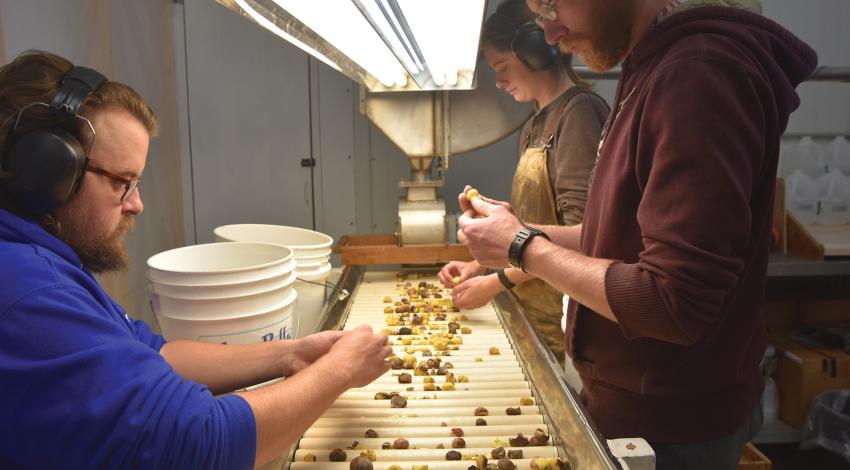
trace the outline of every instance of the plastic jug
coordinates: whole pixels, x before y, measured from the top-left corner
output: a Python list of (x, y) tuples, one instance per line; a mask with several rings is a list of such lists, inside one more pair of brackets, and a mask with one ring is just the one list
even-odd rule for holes
[(850, 142), (843, 136), (838, 136), (828, 145), (826, 152), (826, 162), (830, 170), (837, 169), (843, 172), (845, 176), (850, 176)]
[(816, 179), (826, 173), (826, 165), (824, 161), (824, 153), (822, 147), (817, 143), (813, 141), (811, 137), (803, 137), (800, 142), (787, 150), (784, 157), (782, 174), (788, 176), (796, 170), (800, 170), (811, 178)]
[(798, 168), (791, 175), (786, 178), (786, 197), (785, 199), (786, 207), (802, 225), (810, 225), (815, 223), (817, 219), (818, 193), (818, 187), (814, 180)]
[(850, 223), (850, 178), (844, 176), (842, 172), (838, 169), (834, 169), (817, 179), (819, 205), (817, 217), (817, 224), (822, 225), (842, 225)]
[(763, 424), (766, 425), (772, 424), (776, 422), (778, 418), (778, 411), (779, 401), (778, 390), (775, 382), (772, 377), (765, 377), (765, 386), (763, 394)]

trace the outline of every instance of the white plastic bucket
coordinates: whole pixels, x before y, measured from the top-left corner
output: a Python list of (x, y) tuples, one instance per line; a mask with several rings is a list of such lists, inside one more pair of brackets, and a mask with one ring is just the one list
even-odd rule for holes
[(328, 292), (325, 283), (331, 271), (330, 263), (326, 263), (318, 269), (304, 272), (296, 266), (296, 274), (295, 289), (298, 293), (298, 337), (303, 337), (315, 332), (320, 318), (323, 312)]
[(185, 286), (204, 286), (250, 282), (282, 275), (293, 269), (289, 262), (292, 257), (292, 250), (280, 244), (252, 242), (234, 242), (232, 243), (214, 243), (182, 247), (166, 251), (148, 258), (148, 279), (154, 283)]
[(299, 265), (316, 265), (326, 263), (330, 261), (331, 252), (329, 249), (325, 254), (317, 256), (309, 256), (293, 257), (293, 260)]
[(224, 344), (247, 344), (282, 339), (289, 339), (293, 337), (293, 324), (295, 315), (297, 311), (297, 292), (292, 291), (289, 298), (277, 308), (267, 311), (245, 316), (236, 316), (228, 318), (174, 318), (157, 314), (156, 318), (164, 337), (168, 340), (184, 339)]
[(229, 296), (221, 295), (214, 297), (203, 298), (196, 296), (187, 298), (179, 296), (151, 293), (151, 306), (155, 314), (172, 318), (184, 318), (188, 319), (199, 318), (209, 319), (216, 318), (226, 318), (251, 315), (280, 308), (290, 301), (296, 274), (291, 272), (285, 281), (270, 289), (260, 290), (246, 294)]
[(326, 234), (302, 228), (276, 225), (252, 224), (236, 224), (221, 226), (214, 229), (215, 241), (256, 241), (282, 244), (292, 249), (296, 258), (328, 255), (329, 250), (333, 243), (333, 239)]
[(264, 292), (293, 284), (296, 276), (294, 271), (295, 265), (294, 259), (288, 262), (291, 269), (279, 275), (252, 281), (228, 284), (206, 285), (179, 285), (150, 282), (149, 287), (152, 294), (185, 299), (212, 299), (244, 296)]
[(295, 271), (297, 276), (307, 276), (320, 275), (325, 272), (329, 270), (331, 265), (330, 262), (327, 261), (322, 263), (296, 264)]

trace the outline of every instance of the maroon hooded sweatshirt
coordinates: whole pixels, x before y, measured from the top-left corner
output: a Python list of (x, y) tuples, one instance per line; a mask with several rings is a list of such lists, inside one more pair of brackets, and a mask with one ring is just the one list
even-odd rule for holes
[(650, 30), (625, 60), (608, 128), (590, 187), (581, 240), (581, 253), (595, 257), (615, 260), (606, 273), (606, 293), (617, 324), (572, 301), (565, 345), (583, 381), (582, 398), (598, 428), (607, 438), (642, 437), (657, 443), (697, 442), (725, 437), (743, 426), (759, 401), (764, 386), (759, 366), (767, 342), (762, 310), (766, 278), (779, 143), (791, 113), (800, 103), (795, 87), (812, 73), (818, 61), (815, 52), (783, 27), (755, 13), (724, 7), (699, 7), (676, 14)]

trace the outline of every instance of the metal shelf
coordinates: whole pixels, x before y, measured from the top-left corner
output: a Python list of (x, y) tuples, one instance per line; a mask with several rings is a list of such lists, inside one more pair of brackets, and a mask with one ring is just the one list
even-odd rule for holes
[(769, 258), (768, 273), (768, 277), (823, 276), (839, 276), (850, 275), (850, 258), (840, 258), (833, 260), (828, 259), (823, 261), (817, 261), (799, 257), (794, 255), (777, 253), (771, 253)]
[(801, 438), (801, 430), (793, 427), (778, 418), (774, 423), (763, 425), (760, 432), (750, 441), (756, 444), (771, 444), (794, 443), (800, 442)]

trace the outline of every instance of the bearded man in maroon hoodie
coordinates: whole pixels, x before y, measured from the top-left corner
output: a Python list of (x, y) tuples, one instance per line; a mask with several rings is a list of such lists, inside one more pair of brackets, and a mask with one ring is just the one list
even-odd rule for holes
[(762, 421), (760, 399), (764, 385), (759, 366), (767, 341), (761, 306), (764, 297), (780, 136), (799, 101), (795, 88), (814, 71), (818, 59), (813, 50), (781, 26), (760, 15), (760, 2), (748, 0), (527, 0), (550, 42), (576, 54), (594, 70), (606, 70), (622, 62), (622, 73), (591, 181), (584, 223), (578, 227), (526, 227), (503, 202), (459, 196), (465, 214), (459, 220), (459, 236), (482, 265), (493, 267), (518, 266), (570, 296), (565, 346), (584, 384), (581, 396), (597, 427), (608, 438), (645, 437), (655, 449), (659, 468), (735, 469), (744, 443), (756, 433)]

